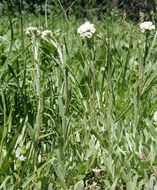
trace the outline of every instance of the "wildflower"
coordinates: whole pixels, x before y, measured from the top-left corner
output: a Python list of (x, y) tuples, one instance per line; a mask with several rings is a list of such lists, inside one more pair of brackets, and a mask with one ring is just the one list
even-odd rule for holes
[(26, 157), (22, 155), (21, 155), (18, 157), (16, 158), (21, 161), (25, 161), (26, 159)]
[(43, 39), (52, 38), (53, 36), (53, 34), (51, 30), (44, 30), (41, 34), (41, 38)]
[(155, 29), (155, 25), (152, 25), (154, 24), (150, 21), (146, 21), (140, 24), (141, 33), (142, 31), (144, 33), (146, 31), (150, 31)]
[(92, 170), (94, 173), (96, 177), (100, 177), (105, 171), (103, 169), (99, 169), (97, 168)]
[(152, 166), (151, 171), (152, 174), (157, 174), (157, 168), (154, 166)]
[(143, 150), (140, 154), (140, 156), (139, 156), (142, 161), (145, 161), (146, 157), (145, 153), (144, 152)]
[(44, 30), (41, 34), (41, 38), (46, 41), (50, 43), (56, 48), (58, 47), (56, 40), (53, 38), (53, 34), (51, 30)]
[(157, 121), (157, 111), (155, 111), (153, 117), (153, 119), (156, 123)]
[(40, 31), (37, 27), (28, 27), (26, 30), (25, 34), (29, 37), (35, 36), (37, 36), (35, 37), (40, 36), (41, 32)]
[(83, 38), (87, 38), (85, 37), (90, 38), (91, 38), (96, 31), (94, 24), (92, 24), (89, 22), (85, 22), (84, 24), (80, 26), (77, 30), (77, 33)]

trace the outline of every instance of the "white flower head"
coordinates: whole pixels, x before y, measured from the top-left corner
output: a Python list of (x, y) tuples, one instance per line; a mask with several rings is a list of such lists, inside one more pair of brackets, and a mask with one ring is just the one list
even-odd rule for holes
[(21, 161), (25, 161), (26, 159), (26, 157), (22, 155), (21, 155), (18, 157), (16, 158)]
[(40, 36), (41, 32), (40, 31), (37, 27), (28, 27), (26, 30), (25, 34), (29, 37), (31, 37), (36, 36), (34, 37)]
[(144, 33), (146, 31), (150, 31), (155, 29), (155, 25), (150, 21), (146, 21), (140, 24), (141, 33), (142, 31)]
[(56, 40), (55, 40), (53, 32), (50, 30), (44, 30), (41, 34), (41, 38), (46, 41), (50, 43), (56, 48), (58, 47)]
[(156, 123), (157, 121), (157, 111), (155, 111), (153, 117), (153, 119)]
[(91, 23), (87, 21), (88, 22), (86, 22), (80, 26), (77, 30), (77, 33), (83, 38), (91, 38), (96, 31), (96, 29), (93, 23), (92, 25)]
[(53, 34), (51, 30), (44, 30), (41, 34), (41, 38), (44, 39), (44, 40), (48, 38), (52, 38), (53, 36)]

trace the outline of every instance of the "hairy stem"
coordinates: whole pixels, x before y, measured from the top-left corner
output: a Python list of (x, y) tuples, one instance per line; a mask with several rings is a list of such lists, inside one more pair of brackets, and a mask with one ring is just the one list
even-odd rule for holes
[(40, 68), (38, 56), (38, 49), (39, 47), (38, 42), (35, 42), (33, 49), (34, 55), (35, 64), (36, 70), (36, 78), (35, 80), (36, 84), (36, 88), (37, 102), (38, 100), (37, 107), (36, 123), (35, 126), (35, 142), (37, 142), (39, 137), (40, 132), (41, 124), (42, 119), (41, 118), (43, 107), (42, 102), (42, 98), (40, 86)]

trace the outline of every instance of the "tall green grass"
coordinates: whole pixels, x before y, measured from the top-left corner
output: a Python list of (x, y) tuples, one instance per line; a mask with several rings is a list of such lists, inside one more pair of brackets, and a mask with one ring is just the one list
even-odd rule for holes
[[(98, 30), (91, 40), (81, 39), (76, 32), (83, 20), (77, 20), (72, 17), (67, 21), (60, 17), (50, 16), (36, 18), (31, 15), (20, 15), (20, 17), (3, 17), (0, 22), (4, 26), (0, 28), (0, 101), (0, 189), (14, 190), (23, 189), (31, 190), (46, 189), (66, 190), (71, 189), (81, 190), (86, 189), (94, 189), (117, 190), (122, 189), (133, 190), (140, 189), (151, 190), (156, 188), (157, 166), (156, 151), (157, 135), (156, 124), (153, 119), (153, 115), (157, 108), (157, 77), (156, 49), (157, 45), (155, 32), (151, 32), (147, 40), (147, 51), (145, 47), (145, 34), (141, 33), (138, 25), (133, 23), (124, 23), (118, 18), (106, 17), (99, 21), (95, 19), (92, 20)], [(30, 39), (23, 34), (28, 26), (37, 26), (40, 30), (51, 29), (54, 33), (54, 39), (57, 44), (57, 48), (47, 41), (43, 41), (40, 37), (32, 44)], [(32, 48), (38, 44), (36, 58)], [(19, 158), (20, 154), (27, 158), (23, 162)]]

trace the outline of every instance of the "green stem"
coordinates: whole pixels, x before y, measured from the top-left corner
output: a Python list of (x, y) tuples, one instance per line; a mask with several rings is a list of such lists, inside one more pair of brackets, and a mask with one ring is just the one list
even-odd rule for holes
[(65, 48), (62, 49), (58, 43), (57, 45), (57, 49), (60, 60), (61, 66), (64, 76), (64, 112), (62, 116), (62, 123), (63, 135), (64, 145), (66, 145), (67, 139), (68, 128), (67, 119), (68, 102), (68, 68), (66, 66), (66, 60), (63, 59), (65, 58), (63, 54), (64, 52), (65, 54)]
[(47, 0), (45, 0), (45, 25), (46, 29), (48, 25), (47, 12)]
[(142, 92), (144, 81), (144, 72), (146, 63), (146, 59), (148, 54), (148, 49), (149, 49), (148, 45), (148, 41), (149, 33), (146, 33), (145, 37), (145, 41), (144, 54), (143, 60), (141, 64), (141, 75), (140, 79), (141, 77), (140, 86), (140, 92)]
[[(7, 122), (6, 109), (6, 105), (4, 93), (2, 92), (1, 94), (3, 106), (3, 132), (1, 141), (0, 146), (0, 155), (2, 155), (3, 145), (5, 139), (7, 134)], [(0, 156), (0, 166), (2, 161), (2, 156)]]
[(37, 143), (39, 137), (41, 125), (41, 118), (43, 107), (42, 102), (42, 98), (40, 86), (40, 68), (38, 56), (38, 49), (39, 47), (38, 42), (35, 42), (33, 49), (34, 55), (35, 64), (36, 70), (36, 76), (35, 83), (36, 81), (36, 86), (37, 102), (38, 100), (37, 107), (36, 123), (35, 128), (35, 142)]
[(66, 143), (67, 139), (68, 128), (67, 125), (68, 127), (67, 122), (67, 116), (68, 102), (68, 71), (66, 67), (64, 70), (64, 96), (65, 104), (64, 113), (63, 120), (64, 134), (64, 143)]
[(134, 100), (134, 124), (135, 124), (133, 128), (133, 134), (135, 137), (136, 130), (140, 120), (141, 111), (142, 109), (140, 105), (142, 104), (142, 100), (141, 97), (144, 85), (144, 80), (145, 68), (147, 60), (148, 52), (149, 48), (148, 43), (149, 32), (146, 32), (145, 37), (144, 53), (143, 58), (141, 64), (139, 68), (139, 79), (137, 87), (137, 92), (136, 96)]
[(96, 92), (96, 77), (95, 62), (95, 51), (93, 45), (94, 41), (91, 39), (87, 39), (87, 44), (90, 51), (89, 54), (90, 63), (89, 67), (90, 65), (91, 75), (92, 90), (91, 93), (92, 95), (90, 99), (91, 109), (92, 114), (91, 117), (95, 116), (94, 115), (95, 106)]
[(114, 140), (114, 134), (115, 132), (113, 124), (113, 119), (112, 115), (113, 109), (113, 92), (112, 75), (113, 68), (112, 65), (112, 51), (110, 47), (111, 47), (110, 43), (112, 42), (109, 42), (108, 45), (107, 49), (108, 53), (107, 58), (107, 68), (108, 66), (107, 82), (108, 88), (107, 101), (106, 103), (108, 104), (106, 112), (107, 112), (107, 118), (108, 132), (110, 140), (110, 143), (109, 148), (110, 146), (110, 151), (112, 151), (113, 144)]
[(94, 55), (94, 51), (92, 51), (92, 56), (91, 67), (93, 76), (92, 77), (92, 81), (93, 85), (92, 83), (93, 87), (92, 86), (93, 89), (93, 102), (95, 102), (96, 92), (96, 75), (95, 64)]

